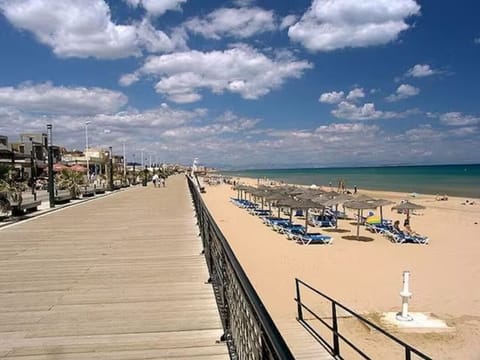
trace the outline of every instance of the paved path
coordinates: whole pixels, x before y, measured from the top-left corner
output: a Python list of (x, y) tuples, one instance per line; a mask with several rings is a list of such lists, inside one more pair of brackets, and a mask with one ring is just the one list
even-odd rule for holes
[(208, 277), (204, 257), (200, 256), (201, 246), (195, 222), (194, 213), (184, 178), (179, 176), (169, 180), (166, 188), (140, 187), (76, 205), (0, 229), (0, 359), (10, 358), (34, 360), (47, 359), (213, 359), (229, 359), (225, 345), (215, 343), (222, 333), (221, 326), (211, 286), (203, 283)]

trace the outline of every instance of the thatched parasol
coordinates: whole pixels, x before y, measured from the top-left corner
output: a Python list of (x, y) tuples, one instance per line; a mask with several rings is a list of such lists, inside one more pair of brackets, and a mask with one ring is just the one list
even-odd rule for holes
[(408, 201), (404, 201), (392, 207), (392, 210), (395, 210), (406, 211), (407, 219), (409, 219), (411, 210), (420, 210), (425, 209), (425, 206), (417, 204), (412, 203)]
[(293, 208), (298, 209), (305, 210), (305, 234), (309, 233), (308, 232), (308, 211), (309, 209), (323, 207), (323, 206), (317, 203), (310, 200), (300, 200), (302, 201), (297, 201), (297, 202)]
[(375, 199), (377, 200), (369, 201), (369, 202), (373, 203), (379, 207), (380, 209), (380, 222), (382, 225), (383, 221), (383, 206), (394, 204), (394, 202), (386, 199)]
[(377, 206), (375, 204), (364, 201), (352, 200), (353, 201), (348, 201), (344, 203), (344, 206), (348, 208), (353, 209), (358, 211), (357, 224), (357, 238), (359, 238), (359, 227), (360, 223), (361, 213), (363, 210), (370, 209), (375, 209)]
[(326, 207), (335, 206), (335, 229), (338, 229), (338, 215), (337, 217), (338, 211), (338, 205), (344, 204), (345, 202), (350, 201), (351, 201), (353, 197), (349, 194), (340, 194), (340, 195), (322, 202), (322, 204)]

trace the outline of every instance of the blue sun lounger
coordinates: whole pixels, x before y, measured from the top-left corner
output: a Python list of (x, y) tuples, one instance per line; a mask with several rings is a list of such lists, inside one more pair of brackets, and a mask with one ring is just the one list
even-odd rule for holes
[(299, 234), (294, 236), (294, 238), (298, 244), (306, 245), (317, 244), (330, 244), (333, 242), (333, 238), (330, 236), (319, 233), (309, 233), (305, 234)]

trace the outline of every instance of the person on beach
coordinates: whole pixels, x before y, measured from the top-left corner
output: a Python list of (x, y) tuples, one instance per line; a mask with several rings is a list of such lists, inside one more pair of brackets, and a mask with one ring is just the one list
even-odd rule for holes
[(449, 195), (445, 194), (442, 196), (441, 197), (438, 193), (435, 198), (438, 201), (444, 201), (448, 200), (448, 196)]
[(354, 185), (354, 194), (357, 194), (357, 185)]
[(152, 181), (154, 185), (154, 187), (157, 187), (157, 183), (159, 179), (159, 178), (158, 174), (154, 174), (152, 178)]
[(407, 217), (404, 222), (404, 232), (409, 235), (419, 235), (416, 232), (411, 229), (410, 225), (409, 218)]
[(163, 187), (167, 186), (166, 185), (166, 181), (164, 177), (162, 177), (160, 181), (161, 181), (162, 188)]
[(400, 228), (400, 221), (398, 220), (396, 220), (393, 225), (394, 230), (400, 233), (402, 232)]

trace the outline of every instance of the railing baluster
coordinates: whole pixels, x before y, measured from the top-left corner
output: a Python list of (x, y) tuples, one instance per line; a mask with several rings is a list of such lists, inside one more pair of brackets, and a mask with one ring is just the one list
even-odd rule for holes
[(303, 321), (303, 311), (301, 303), (300, 286), (298, 280), (299, 279), (295, 279), (296, 287), (296, 293), (297, 307), (298, 319), (299, 321)]
[(405, 350), (406, 351), (405, 356), (405, 360), (411, 360), (411, 351), (409, 347), (406, 347)]
[(338, 325), (336, 309), (336, 305), (334, 301), (331, 302), (332, 310), (332, 324), (333, 332), (332, 330), (333, 336), (333, 351), (335, 356), (341, 355), (340, 354), (339, 338), (338, 333)]

